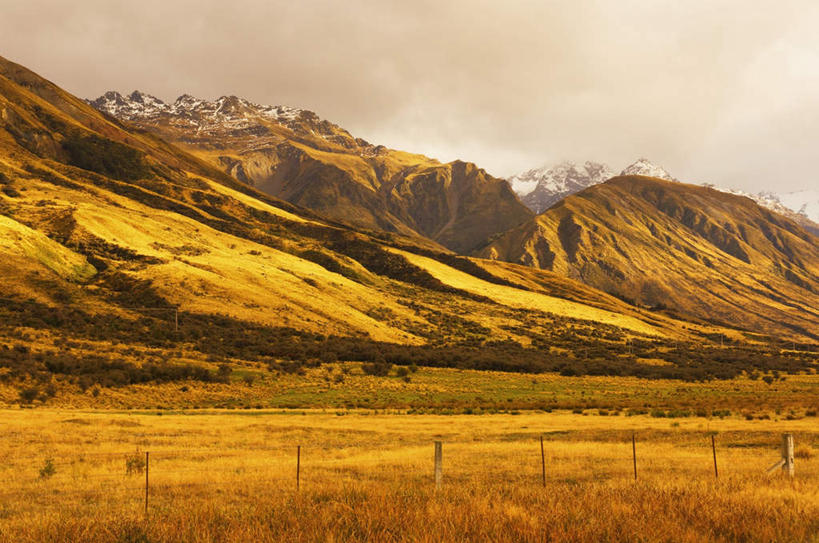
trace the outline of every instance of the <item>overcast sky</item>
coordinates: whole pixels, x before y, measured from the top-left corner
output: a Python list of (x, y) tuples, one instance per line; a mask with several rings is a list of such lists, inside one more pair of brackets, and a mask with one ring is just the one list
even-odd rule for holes
[(458, 158), (476, 162), (498, 177), (566, 159), (604, 161), (617, 170), (643, 155), (684, 181), (712, 183), (749, 190), (797, 190), (819, 186), (819, 1), (629, 0), (587, 1), (459, 0), (345, 0), (117, 1), (0, 0), (0, 55), (23, 64), (81, 97), (95, 97), (109, 89), (127, 92), (137, 88), (168, 101), (186, 92), (209, 100), (232, 93), (263, 104), (283, 104), (310, 109), (369, 141), (449, 160)]

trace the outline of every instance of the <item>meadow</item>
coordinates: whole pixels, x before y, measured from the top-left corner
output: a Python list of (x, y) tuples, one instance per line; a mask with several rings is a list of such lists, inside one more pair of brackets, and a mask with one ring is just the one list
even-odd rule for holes
[[(648, 415), (606, 416), (559, 411), (469, 415), (423, 415), (365, 410), (208, 410), (140, 411), (12, 408), (0, 411), (0, 474), (4, 483), (0, 500), (0, 540), (20, 542), (349, 541), (819, 541), (819, 426), (814, 418), (751, 420), (739, 416), (666, 418)], [(796, 477), (764, 473), (778, 459), (782, 432), (793, 433), (796, 443)], [(433, 478), (433, 441), (443, 442), (443, 483), (437, 490)], [(149, 497), (145, 508), (145, 455), (148, 451)], [(718, 473), (715, 477), (710, 437), (715, 438)], [(637, 480), (633, 472), (632, 435), (636, 439)], [(545, 485), (541, 461), (540, 437), (544, 437)]]
[[(568, 377), (554, 373), (531, 374), (449, 368), (392, 366), (385, 376), (367, 375), (362, 363), (348, 362), (326, 363), (312, 367), (296, 366), (293, 372), (272, 369), (265, 364), (231, 359), (232, 370), (224, 382), (203, 383), (193, 380), (84, 388), (69, 382), (55, 380), (55, 394), (25, 403), (20, 397), (27, 384), (0, 381), (0, 406), (19, 405), (41, 407), (127, 409), (325, 409), (344, 412), (357, 409), (402, 411), (420, 414), (471, 414), (560, 409), (595, 414), (629, 415), (652, 414), (656, 417), (715, 416), (730, 414), (751, 418), (788, 419), (816, 416), (819, 405), (819, 376), (813, 373), (781, 375), (769, 383), (758, 376), (746, 375), (732, 379), (692, 383), (669, 379), (643, 379), (631, 377), (585, 376)], [(211, 368), (215, 374), (219, 366), (183, 352), (179, 359)], [(156, 350), (155, 354), (146, 351), (147, 360), (161, 360), (164, 351)]]

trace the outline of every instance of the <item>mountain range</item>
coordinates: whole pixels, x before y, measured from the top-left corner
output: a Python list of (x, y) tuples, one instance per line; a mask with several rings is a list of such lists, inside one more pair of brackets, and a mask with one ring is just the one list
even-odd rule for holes
[(458, 161), (442, 163), (424, 156), (373, 145), (308, 111), (280, 106), (262, 106), (234, 96), (224, 96), (213, 102), (182, 95), (171, 105), (151, 96), (134, 90), (128, 97), (111, 91), (90, 102), (97, 109), (162, 137), (236, 178), (266, 193), (358, 227), (426, 237), (447, 248), (463, 253), (469, 252), (495, 233), (518, 225), (533, 216), (503, 180), (494, 178), (472, 163)]
[[(541, 213), (567, 196), (578, 192), (593, 185), (604, 182), (615, 176), (614, 171), (606, 164), (588, 161), (581, 166), (567, 160), (554, 166), (545, 166), (533, 169), (511, 176), (508, 180), (525, 205), (536, 213)], [(756, 194), (738, 190), (718, 187), (709, 182), (701, 185), (750, 198), (760, 205), (790, 218), (812, 233), (819, 235), (819, 191), (815, 190), (796, 191), (779, 195), (769, 191), (763, 191)], [(678, 181), (668, 171), (645, 158), (641, 158), (621, 170), (620, 175), (640, 175), (673, 181)]]
[[(544, 228), (549, 224), (553, 242), (566, 236), (564, 216), (556, 221), (527, 212), (522, 203), (537, 213), (562, 204), (567, 197), (605, 183), (615, 175), (605, 164), (588, 162), (580, 166), (570, 162), (530, 171), (511, 180), (512, 187), (536, 181), (535, 189), (518, 201), (505, 182), (491, 177), (473, 164), (458, 161), (443, 165), (430, 158), (374, 145), (350, 135), (347, 131), (309, 111), (279, 106), (262, 106), (234, 96), (220, 98), (213, 102), (182, 95), (172, 105), (136, 90), (127, 97), (111, 91), (89, 103), (97, 109), (171, 141), (222, 171), (259, 190), (356, 227), (426, 238), (456, 252), (517, 263), (552, 271), (644, 307), (665, 308), (680, 316), (723, 323), (744, 322), (741, 298), (755, 299), (760, 318), (752, 319), (754, 329), (811, 333), (813, 314), (809, 301), (815, 290), (812, 254), (809, 247), (795, 264), (788, 262), (787, 255), (796, 254), (791, 237), (762, 242), (755, 249), (765, 255), (778, 255), (763, 262), (745, 262), (747, 267), (738, 272), (733, 262), (719, 267), (726, 247), (745, 247), (749, 239), (737, 236), (732, 241), (711, 232), (694, 244), (690, 237), (703, 237), (702, 232), (687, 232), (691, 225), (666, 221), (662, 210), (650, 203), (605, 192), (600, 205), (616, 207), (626, 223), (608, 222), (611, 259), (599, 239), (577, 239), (578, 249), (592, 251), (585, 257), (599, 265), (599, 270), (587, 263), (575, 266), (576, 255), (569, 251), (563, 264), (545, 259), (530, 247), (544, 248)], [(621, 170), (620, 177), (661, 180), (680, 185), (677, 190), (690, 190), (663, 168), (642, 157)], [(703, 272), (731, 291), (712, 303), (693, 302), (692, 298), (710, 298), (716, 288), (703, 295), (678, 292), (673, 288), (687, 278), (692, 289)], [(743, 216), (747, 210), (741, 205), (729, 212), (736, 231), (777, 230), (776, 215)], [(803, 302), (799, 309), (810, 314), (793, 319), (767, 310), (784, 295)], [(787, 272), (796, 278), (796, 291), (793, 281), (774, 289), (738, 289), (734, 282), (747, 285), (759, 280), (759, 268), (776, 276), (762, 281), (771, 286)], [(632, 227), (627, 221), (652, 224), (658, 238), (665, 238), (666, 246), (653, 245), (639, 236), (621, 235)], [(725, 212), (722, 198), (699, 196), (701, 222)], [(578, 218), (574, 226), (598, 228), (600, 209), (583, 205), (572, 212)], [(707, 272), (690, 269), (691, 248), (704, 241), (717, 256), (704, 256)], [(626, 261), (647, 253), (663, 264), (630, 271)], [(780, 206), (776, 209), (811, 231), (811, 221)], [(658, 281), (666, 288), (655, 286), (653, 274), (671, 274)], [(531, 233), (535, 223), (539, 232), (527, 240), (520, 232)], [(622, 249), (628, 241), (635, 243), (630, 252)], [(681, 206), (689, 195), (677, 194)], [(757, 200), (772, 208), (770, 200)]]
[(461, 257), (423, 236), (363, 230), (271, 196), (155, 134), (101, 112), (25, 68), (0, 57), (0, 287), (0, 336), (24, 347), (40, 363), (59, 351), (70, 368), (92, 360), (96, 371), (129, 361), (141, 364), (155, 347), (170, 348), (169, 361), (192, 360), (210, 367), (217, 361), (309, 361), (325, 355), (360, 361), (397, 360), (488, 369), (556, 371), (571, 358), (575, 373), (585, 367), (638, 375), (712, 376), (706, 359), (698, 369), (641, 365), (622, 356), (627, 338), (644, 341), (645, 356), (674, 358), (665, 351), (670, 342), (703, 341), (717, 333), (740, 337), (732, 328), (689, 323), (632, 305), (579, 282), (540, 270), (508, 263)]
[(564, 199), (525, 224), (501, 235), (479, 252), (482, 257), (516, 262), (562, 274), (642, 306), (673, 310), (676, 314), (698, 319), (737, 322), (758, 329), (798, 330), (817, 336), (816, 320), (819, 315), (819, 239), (788, 218), (761, 207), (747, 198), (704, 187), (637, 175), (625, 175), (594, 185)]
[[(537, 217), (522, 205), (507, 183), (466, 162), (447, 163), (362, 142), (313, 114), (281, 107), (269, 108), (230, 98), (209, 103), (183, 97), (171, 106), (141, 94), (121, 100), (110, 93), (105, 101), (141, 111), (133, 120), (94, 107), (20, 65), (0, 58), (0, 312), (1, 364), (29, 357), (12, 371), (58, 372), (76, 378), (80, 370), (122, 379), (119, 363), (143, 364), (162, 349), (164, 360), (213, 367), (216, 363), (318, 364), (318, 358), (495, 369), (702, 379), (733, 376), (749, 368), (780, 367), (782, 339), (807, 344), (818, 340), (816, 239), (793, 222), (742, 197), (650, 177), (624, 175), (569, 196)], [(723, 338), (733, 346), (730, 355), (719, 349)], [(347, 214), (360, 209), (367, 226)], [(140, 121), (150, 108), (152, 122)], [(270, 194), (288, 195), (296, 204)]]

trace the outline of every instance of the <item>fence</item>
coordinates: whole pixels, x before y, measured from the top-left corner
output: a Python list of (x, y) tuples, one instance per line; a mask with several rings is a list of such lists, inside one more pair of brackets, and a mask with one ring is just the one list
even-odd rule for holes
[[(694, 447), (681, 448), (669, 443), (642, 441), (633, 433), (626, 442), (557, 442), (541, 435), (538, 442), (518, 440), (506, 442), (474, 443), (433, 441), (432, 447), (417, 445), (397, 449), (377, 448), (365, 444), (312, 450), (299, 445), (271, 447), (263, 450), (221, 449), (189, 449), (107, 453), (79, 452), (73, 457), (21, 459), (0, 464), (0, 476), (4, 481), (0, 502), (37, 509), (81, 502), (90, 504), (107, 500), (141, 508), (149, 515), (153, 499), (171, 500), (188, 497), (193, 489), (204, 489), (209, 493), (223, 489), (247, 489), (247, 493), (272, 492), (292, 492), (331, 481), (349, 484), (372, 482), (399, 481), (424, 485), (434, 484), (434, 488), (466, 484), (478, 478), (513, 485), (548, 486), (556, 483), (610, 480), (650, 480), (654, 475), (699, 480), (715, 480), (721, 477), (762, 478), (775, 453), (773, 448), (753, 449), (719, 442), (712, 433), (707, 442)], [(769, 474), (778, 470), (793, 478), (796, 473), (793, 435), (785, 434), (782, 438), (781, 459), (768, 469)]]

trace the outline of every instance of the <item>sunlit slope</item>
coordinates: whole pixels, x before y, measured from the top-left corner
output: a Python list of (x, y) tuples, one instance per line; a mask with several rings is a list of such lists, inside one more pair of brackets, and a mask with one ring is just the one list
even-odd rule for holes
[(483, 257), (510, 261), (554, 271), (643, 306), (672, 310), (679, 314), (738, 325), (761, 332), (819, 337), (819, 239), (784, 217), (757, 206), (752, 200), (702, 187), (637, 176), (616, 178), (572, 196), (525, 224), (505, 234), (478, 252)]
[(43, 266), (63, 279), (80, 282), (85, 281), (95, 276), (96, 271), (83, 256), (73, 252), (39, 232), (24, 225), (9, 217), (0, 215), (0, 248), (5, 260), (4, 264), (25, 262), (34, 267)]
[[(100, 240), (130, 252), (117, 267), (142, 279), (149, 279), (164, 298), (188, 311), (229, 315), (244, 320), (342, 334), (363, 333), (381, 341), (415, 342), (419, 339), (366, 315), (375, 307), (384, 307), (408, 320), (413, 318), (407, 309), (385, 296), (374, 297), (377, 291), (327, 270), (317, 264), (273, 248), (221, 232), (176, 213), (152, 209), (116, 195), (106, 195), (108, 202), (33, 182), (26, 191), (29, 198), (50, 198), (49, 211), (55, 214), (70, 212), (73, 224), (71, 236)], [(32, 222), (38, 220), (37, 211), (20, 206), (15, 214)], [(85, 261), (81, 256), (57, 245), (79, 262)]]
[[(172, 145), (119, 124), (22, 67), (3, 61), (0, 66), (0, 227), (3, 233), (2, 288), (9, 297), (35, 300), (56, 308), (65, 305), (136, 318), (142, 308), (175, 308), (191, 314), (213, 314), (267, 326), (404, 344), (475, 342), (504, 338), (530, 345), (529, 329), (535, 322), (541, 334), (560, 333), (564, 343), (577, 336), (594, 343), (598, 327), (626, 329), (650, 335), (660, 333), (655, 325), (609, 308), (583, 306), (584, 296), (599, 297), (567, 281), (564, 287), (572, 301), (519, 289), (509, 280), (498, 279), (424, 238), (361, 232), (263, 194), (219, 172)], [(467, 195), (471, 189), (427, 164), (412, 176), (412, 183), (426, 183), (427, 176)], [(473, 166), (459, 162), (454, 168), (464, 177), (484, 175)], [(417, 157), (398, 153), (395, 160), (404, 168)], [(467, 230), (470, 224), (458, 221), (451, 224)], [(576, 319), (584, 325), (562, 322), (563, 318)]]
[(546, 295), (539, 292), (527, 291), (503, 285), (494, 284), (450, 267), (433, 259), (405, 252), (398, 252), (414, 264), (428, 271), (435, 277), (445, 283), (479, 295), (487, 297), (499, 303), (515, 308), (537, 310), (571, 318), (604, 323), (648, 335), (660, 335), (659, 330), (642, 321), (635, 318), (564, 299)]

